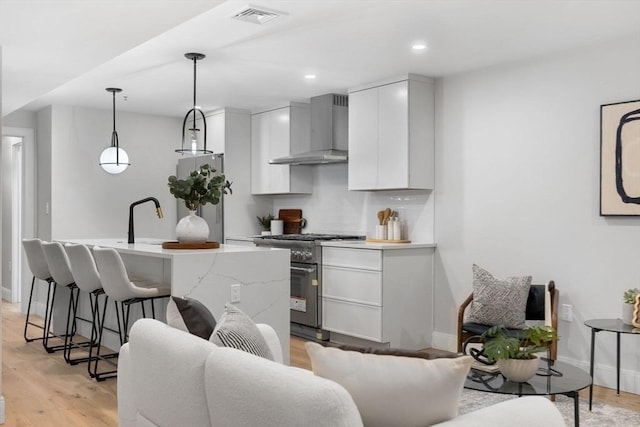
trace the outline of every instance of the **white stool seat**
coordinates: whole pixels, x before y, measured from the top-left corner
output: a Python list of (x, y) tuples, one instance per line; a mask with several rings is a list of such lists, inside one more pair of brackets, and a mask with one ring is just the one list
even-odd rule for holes
[[(55, 295), (55, 285), (47, 264), (42, 247), (42, 241), (36, 238), (34, 239), (23, 239), (22, 241), (26, 256), (28, 265), (33, 275), (28, 304), (23, 335), (26, 342), (30, 342), (38, 340), (44, 340), (49, 335), (50, 311), (52, 295)], [(48, 285), (43, 325), (32, 322), (30, 319), (33, 296), (36, 279), (43, 281)], [(41, 336), (34, 338), (28, 336), (28, 326), (37, 327), (43, 331)]]
[[(120, 254), (112, 248), (93, 247), (93, 254), (104, 292), (106, 296), (102, 318), (106, 310), (107, 299), (112, 299), (115, 303), (121, 345), (128, 341), (129, 320), (131, 304), (140, 303), (142, 310), (142, 316), (146, 317), (144, 301), (151, 301), (152, 317), (155, 318), (154, 299), (170, 297), (170, 288), (166, 285), (146, 280), (130, 280)], [(98, 373), (98, 363), (103, 357), (99, 355), (101, 345), (98, 345), (98, 357), (95, 361), (94, 375), (97, 380), (105, 379), (117, 375), (117, 368), (111, 371)], [(100, 344), (102, 339), (102, 329), (105, 323), (102, 322), (99, 336)], [(117, 355), (117, 352), (107, 356)], [(122, 325), (119, 321), (122, 316)]]

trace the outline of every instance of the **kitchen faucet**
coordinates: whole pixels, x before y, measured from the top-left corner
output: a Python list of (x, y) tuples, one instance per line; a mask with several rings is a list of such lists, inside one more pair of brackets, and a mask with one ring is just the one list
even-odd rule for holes
[(149, 201), (153, 201), (155, 205), (158, 218), (162, 219), (163, 215), (161, 207), (159, 202), (156, 198), (152, 197), (148, 197), (134, 202), (130, 204), (129, 211), (128, 236), (128, 244), (135, 243), (134, 232), (134, 228), (133, 211), (134, 207), (138, 205)]

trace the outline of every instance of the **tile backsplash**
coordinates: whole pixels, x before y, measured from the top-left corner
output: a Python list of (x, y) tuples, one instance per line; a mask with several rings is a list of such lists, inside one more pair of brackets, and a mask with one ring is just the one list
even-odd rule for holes
[(434, 243), (434, 199), (432, 191), (420, 190), (378, 191), (347, 191), (348, 168), (346, 163), (326, 165), (308, 166), (313, 168), (313, 195), (287, 195), (269, 196), (273, 202), (273, 213), (276, 217), (279, 209), (301, 208), (308, 224), (302, 231), (306, 233), (333, 233), (360, 234), (372, 238), (375, 234), (375, 227), (378, 223), (377, 212), (387, 207), (398, 212), (400, 220), (404, 221), (407, 238), (414, 242), (427, 243)]

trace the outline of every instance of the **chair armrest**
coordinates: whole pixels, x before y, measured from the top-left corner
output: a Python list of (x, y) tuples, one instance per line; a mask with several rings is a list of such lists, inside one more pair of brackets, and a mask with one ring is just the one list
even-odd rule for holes
[(458, 346), (457, 351), (460, 352), (462, 351), (463, 334), (462, 327), (464, 320), (464, 313), (466, 309), (470, 304), (473, 300), (473, 293), (471, 293), (465, 300), (461, 305), (458, 310), (457, 329), (457, 341), (458, 339), (457, 346)]
[(134, 381), (133, 374), (131, 370), (131, 363), (129, 351), (129, 343), (125, 343), (121, 348), (119, 353), (118, 362), (117, 396), (118, 406), (118, 414), (119, 426), (128, 427), (132, 427), (137, 425), (137, 409), (135, 400)]
[(283, 354), (282, 350), (281, 343), (277, 334), (273, 328), (269, 325), (265, 324), (257, 324), (258, 328), (265, 339), (274, 358), (274, 361), (281, 364), (283, 363)]

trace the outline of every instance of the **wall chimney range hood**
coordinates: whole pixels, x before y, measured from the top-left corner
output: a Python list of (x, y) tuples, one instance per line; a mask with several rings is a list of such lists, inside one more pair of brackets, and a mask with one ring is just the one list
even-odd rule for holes
[(311, 130), (310, 140), (312, 149), (308, 152), (293, 154), (289, 156), (269, 160), (269, 164), (309, 165), (348, 162), (348, 95), (327, 94), (310, 98)]

